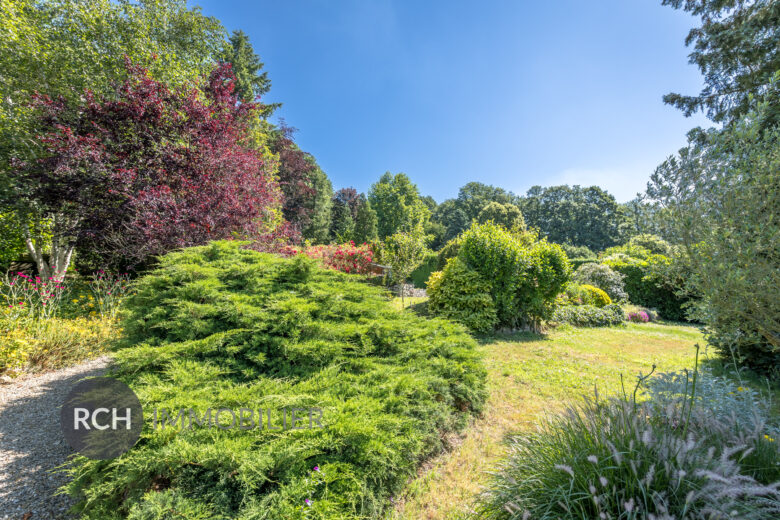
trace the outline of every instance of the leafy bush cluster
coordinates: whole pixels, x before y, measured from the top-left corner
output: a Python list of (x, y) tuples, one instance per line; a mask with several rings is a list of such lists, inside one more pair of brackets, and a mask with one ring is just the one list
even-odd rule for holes
[[(777, 217), (780, 204), (780, 131), (776, 99), (761, 103), (752, 111), (721, 130), (692, 132), (688, 146), (659, 167), (648, 185), (648, 194), (666, 208), (671, 230), (680, 237), (685, 261), (694, 276), (685, 277), (686, 288), (697, 297), (697, 318), (707, 325), (709, 342), (726, 358), (761, 373), (780, 378), (780, 244), (780, 222)], [(756, 34), (752, 27), (745, 35)]]
[(603, 307), (612, 303), (608, 295), (600, 289), (591, 285), (584, 284), (582, 285), (571, 282), (565, 285), (563, 292), (556, 298), (556, 303), (560, 305), (590, 305), (598, 307)]
[(86, 518), (102, 519), (121, 518), (168, 519), (174, 511), (186, 518), (304, 518), (339, 519), (378, 517), (423, 460), (442, 449), (445, 435), (464, 426), (483, 407), (485, 374), (475, 350), (475, 343), (461, 326), (441, 319), (426, 319), (393, 308), (382, 290), (341, 272), (320, 268), (303, 254), (290, 259), (240, 248), (235, 242), (218, 242), (165, 255), (156, 270), (137, 281), (137, 293), (127, 301), (124, 322), (126, 347), (118, 352), (115, 375), (130, 384), (147, 410), (194, 408), (201, 417), (207, 408), (321, 408), (323, 428), (299, 430), (170, 428), (144, 431), (138, 445), (118, 459), (104, 461), (75, 460), (68, 490), (78, 501), (77, 509)]
[(585, 246), (576, 246), (569, 244), (564, 243), (560, 245), (570, 259), (595, 260), (596, 258), (596, 254), (592, 250)]
[(592, 305), (565, 305), (557, 307), (551, 316), (551, 321), (558, 323), (567, 323), (572, 325), (581, 327), (600, 326), (610, 326), (622, 324), (624, 320), (624, 313), (621, 307), (616, 304), (611, 304), (602, 308)]
[(586, 300), (588, 303), (600, 308), (611, 304), (612, 300), (606, 292), (595, 286), (587, 284), (580, 285), (580, 289), (587, 295)]
[(668, 257), (652, 253), (643, 247), (629, 244), (626, 248), (614, 248), (602, 261), (606, 266), (623, 275), (626, 293), (632, 303), (656, 309), (661, 317), (668, 320), (681, 321), (686, 319), (685, 305), (689, 300), (677, 294), (681, 286), (672, 282), (663, 274), (669, 270), (672, 260)]
[(696, 384), (683, 374), (670, 374), (660, 377), (649, 385), (650, 400), (642, 404), (629, 397), (587, 401), (571, 407), (563, 415), (547, 418), (537, 432), (520, 435), (514, 439), (510, 455), (494, 478), (480, 505), (480, 517), (484, 519), (534, 519), (547, 520), (595, 518), (628, 519), (701, 519), (766, 520), (780, 516), (780, 453), (776, 426), (766, 425), (766, 409), (755, 397), (705, 373)]
[(491, 286), (478, 272), (470, 268), (460, 259), (456, 257), (448, 261), (443, 271), (434, 272), (430, 277), (427, 284), (429, 299), (428, 308), (432, 313), (458, 322), (477, 332), (488, 332), (494, 329), (498, 322), (496, 307), (490, 294)]
[[(522, 236), (514, 234), (491, 222), (475, 224), (461, 236), (457, 260), (450, 260), (442, 273), (433, 283), (429, 282), (429, 310), (455, 319), (465, 316), (475, 316), (468, 321), (479, 323), (482, 331), (488, 326), (491, 317), (495, 314), (494, 327), (529, 327), (536, 330), (540, 327), (541, 320), (549, 317), (554, 307), (555, 300), (570, 277), (571, 270), (566, 255), (560, 247), (525, 232)], [(452, 299), (452, 291), (459, 290), (475, 296), (486, 288), (490, 301), (490, 306), (483, 297)], [(471, 270), (477, 275), (469, 277), (480, 288), (455, 285), (454, 277), (458, 277), (465, 283), (464, 271)]]
[(590, 262), (576, 268), (573, 275), (573, 279), (580, 284), (588, 284), (599, 288), (606, 292), (613, 301), (618, 302), (624, 302), (628, 300), (628, 295), (625, 291), (624, 282), (624, 275), (618, 272), (613, 271), (608, 265)]

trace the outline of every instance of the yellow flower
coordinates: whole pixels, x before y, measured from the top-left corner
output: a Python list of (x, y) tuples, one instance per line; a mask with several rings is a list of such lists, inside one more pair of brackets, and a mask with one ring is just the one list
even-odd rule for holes
[(745, 388), (744, 388), (740, 386), (740, 387), (737, 388), (737, 391), (741, 392), (745, 391)]
[(769, 442), (773, 442), (776, 440), (765, 433), (764, 438)]

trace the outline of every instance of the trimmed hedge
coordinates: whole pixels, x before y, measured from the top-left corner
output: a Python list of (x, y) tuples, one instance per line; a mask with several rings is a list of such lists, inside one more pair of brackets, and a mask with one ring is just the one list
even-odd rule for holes
[(107, 461), (75, 460), (68, 489), (84, 519), (169, 519), (175, 513), (184, 518), (281, 518), (360, 519), (380, 517), (422, 461), (442, 450), (445, 433), (461, 429), (482, 408), (485, 398), (485, 374), (472, 339), (462, 326), (440, 319), (426, 319), (393, 308), (381, 288), (369, 286), (354, 276), (318, 267), (304, 256), (287, 259), (243, 249), (231, 242), (218, 242), (165, 255), (156, 270), (137, 282), (138, 293), (129, 299), (123, 323), (126, 336), (113, 375), (128, 383), (138, 395), (148, 415), (152, 409), (197, 409), (200, 418), (207, 408), (321, 408), (323, 428), (298, 430), (174, 428), (152, 430), (148, 420), (139, 443), (122, 457)]

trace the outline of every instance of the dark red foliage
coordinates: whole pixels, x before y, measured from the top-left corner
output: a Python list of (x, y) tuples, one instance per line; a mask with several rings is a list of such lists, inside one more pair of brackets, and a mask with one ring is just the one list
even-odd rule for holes
[(139, 260), (177, 248), (235, 236), (254, 237), (269, 231), (274, 209), (279, 207), (281, 198), (279, 188), (263, 155), (245, 145), (250, 113), (258, 108), (254, 103), (238, 103), (233, 88), (234, 79), (229, 64), (214, 69), (202, 90), (172, 90), (162, 83), (151, 78), (145, 69), (128, 64), (128, 77), (113, 99), (100, 99), (87, 91), (82, 107), (67, 107), (60, 101), (42, 97), (36, 98), (45, 132), (40, 138), (46, 152), (45, 158), (23, 165), (19, 172), (30, 189), (32, 200), (40, 201), (50, 212), (72, 214), (74, 223), (73, 236), (83, 243), (100, 244), (106, 251)]
[(282, 123), (280, 129), (272, 135), (269, 148), (279, 156), (278, 180), (284, 199), (282, 210), (284, 219), (292, 224), (299, 231), (305, 229), (311, 220), (311, 215), (314, 210), (313, 200), (317, 193), (312, 183), (311, 173), (317, 168), (316, 163), (311, 155), (299, 149), (293, 140), (294, 128), (289, 127)]
[(355, 188), (350, 187), (348, 188), (342, 188), (335, 192), (333, 199), (334, 201), (342, 203), (349, 208), (351, 216), (354, 221), (357, 217), (357, 214), (361, 201), (360, 195)]

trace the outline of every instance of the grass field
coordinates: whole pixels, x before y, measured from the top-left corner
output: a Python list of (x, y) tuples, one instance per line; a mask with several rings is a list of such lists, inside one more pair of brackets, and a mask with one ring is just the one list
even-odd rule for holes
[(704, 345), (700, 332), (692, 326), (652, 324), (629, 324), (623, 327), (582, 329), (560, 328), (547, 335), (515, 334), (484, 339), (480, 347), (485, 356), (490, 397), (483, 417), (476, 421), (456, 448), (428, 464), (410, 484), (406, 495), (397, 499), (397, 508), (387, 517), (392, 520), (447, 519), (463, 518), (468, 514), (473, 499), (485, 482), (487, 474), (505, 453), (507, 434), (533, 427), (540, 414), (560, 409), (565, 402), (593, 392), (596, 386), (601, 396), (620, 391), (622, 373), (627, 391), (633, 389), (637, 374), (649, 372), (654, 363), (659, 371), (670, 371), (693, 367), (696, 343)]

